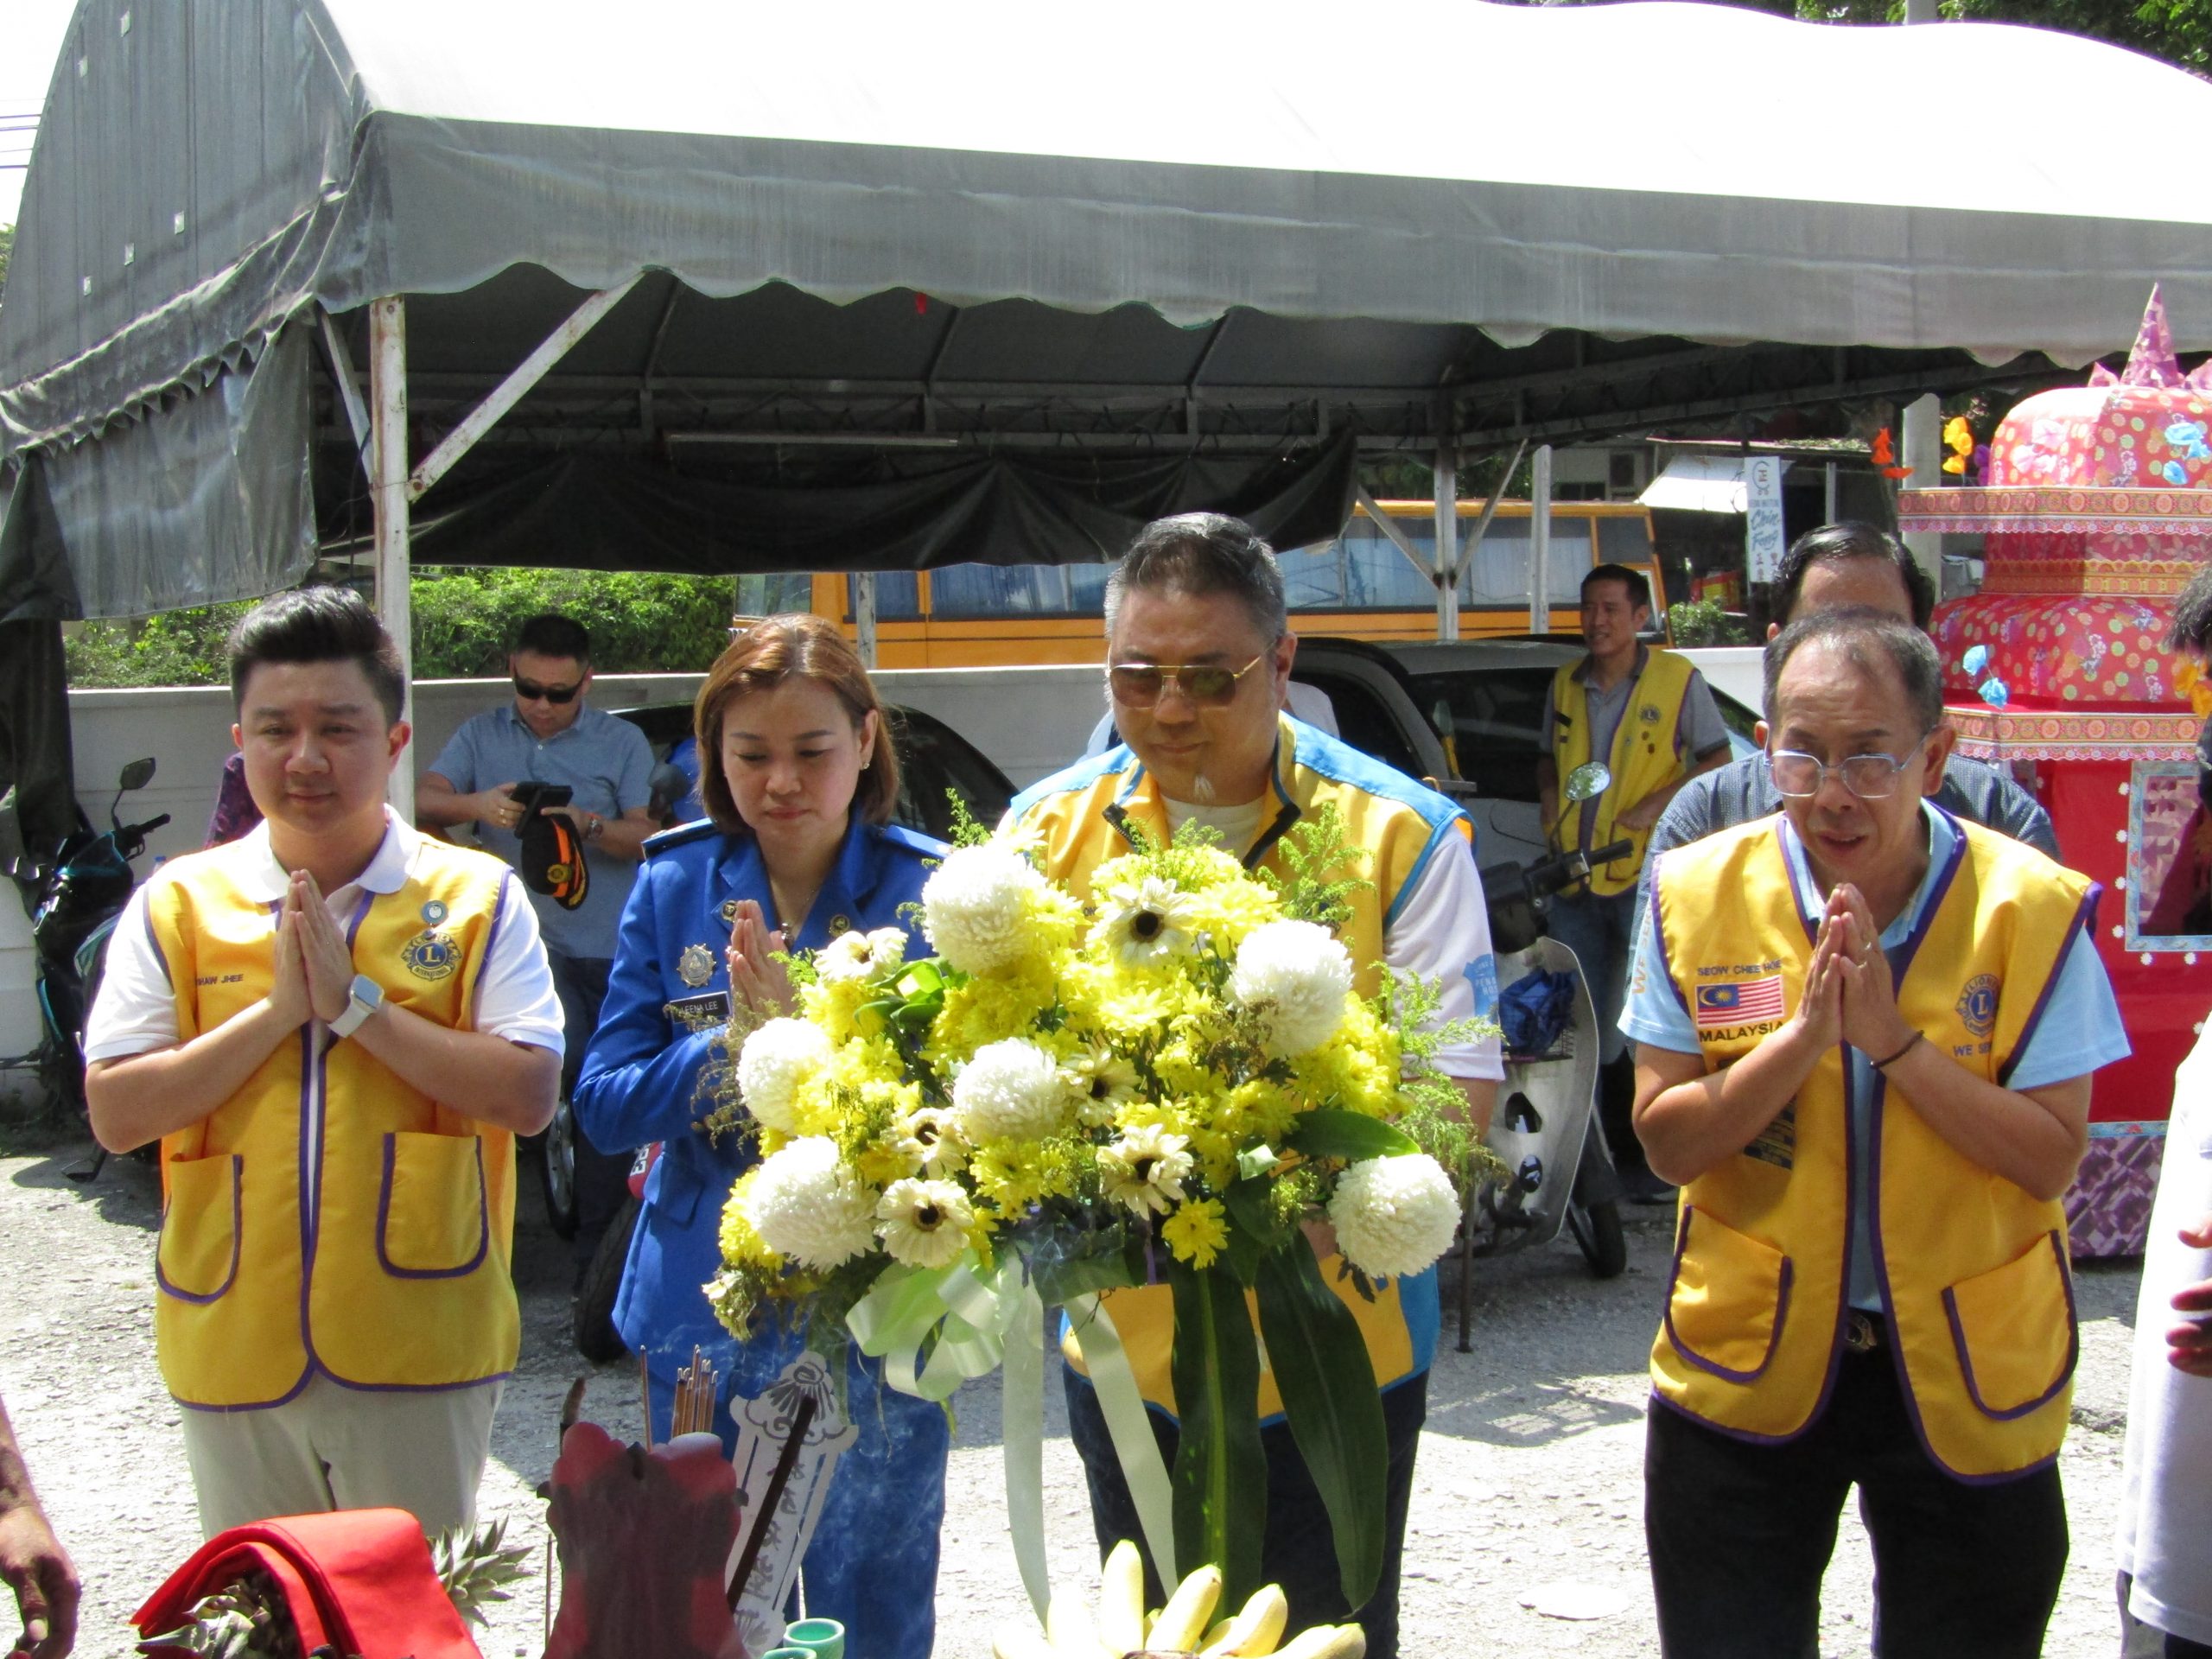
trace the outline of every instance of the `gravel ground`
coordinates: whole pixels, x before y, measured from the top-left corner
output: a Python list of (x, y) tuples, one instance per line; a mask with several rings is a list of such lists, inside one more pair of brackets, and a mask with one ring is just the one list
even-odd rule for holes
[[(1640, 1478), (1645, 1367), (1670, 1231), (1664, 1212), (1631, 1211), (1629, 1272), (1609, 1284), (1592, 1281), (1570, 1243), (1478, 1266), (1469, 1353), (1452, 1348), (1454, 1277), (1446, 1270), (1446, 1339), (1435, 1368), (1413, 1504), (1402, 1601), (1408, 1654), (1656, 1655), (1658, 1650), (1642, 1552)], [(86, 1581), (81, 1653), (99, 1659), (131, 1652), (127, 1616), (200, 1541), (175, 1408), (161, 1388), (151, 1356), (151, 1252), (159, 1199), (150, 1166), (118, 1160), (90, 1186), (65, 1178), (88, 1147), (62, 1143), (0, 1153), (0, 1386), (50, 1513)], [(2111, 1519), (2117, 1505), (2137, 1271), (2133, 1264), (2088, 1267), (2078, 1276), (2083, 1344), (2064, 1471), (2074, 1533), (2073, 1557), (2045, 1651), (2067, 1657), (2115, 1654)], [(567, 1342), (567, 1250), (543, 1224), (528, 1166), (516, 1260), (524, 1308), (523, 1356), (498, 1418), (480, 1510), (510, 1517), (510, 1535), (543, 1546), (543, 1508), (531, 1491), (550, 1471), (561, 1395), (584, 1366)], [(1005, 1534), (995, 1382), (959, 1395), (938, 1604), (941, 1656), (987, 1656), (991, 1626), (1025, 1607)], [(1046, 1510), (1056, 1578), (1096, 1582), (1082, 1479), (1048, 1371)], [(1823, 1656), (1865, 1655), (1872, 1570), (1863, 1534), (1849, 1514), (1827, 1587)], [(480, 1639), (486, 1659), (538, 1654), (545, 1584), (535, 1573)], [(639, 1431), (635, 1374), (619, 1365), (595, 1374), (585, 1412), (619, 1436)], [(1538, 1607), (1600, 1616), (1554, 1618)]]

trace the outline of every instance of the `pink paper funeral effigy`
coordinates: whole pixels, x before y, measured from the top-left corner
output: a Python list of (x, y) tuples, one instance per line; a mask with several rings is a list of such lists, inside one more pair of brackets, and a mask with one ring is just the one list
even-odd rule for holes
[(1907, 491), (1898, 497), (1901, 528), (1981, 533), (1985, 538), (1982, 590), (1938, 607), (1933, 631), (1947, 671), (1946, 705), (1964, 754), (2011, 768), (2052, 814), (2065, 862), (2104, 885), (2095, 934), (2133, 1045), (2133, 1056), (2096, 1074), (2088, 1150), (2067, 1203), (2076, 1256), (2134, 1254), (2142, 1249), (2163, 1145), (2174, 1072), (2212, 1002), (2212, 825), (2198, 800), (2196, 738), (2212, 697), (2190, 655), (2166, 650), (2175, 598), (2212, 549), (2212, 363), (2184, 376), (2177, 364), (2162, 301), (2154, 289), (2126, 367), (2118, 375), (2098, 366), (2086, 385), (2043, 392), (2013, 408), (1991, 440), (1984, 486)]

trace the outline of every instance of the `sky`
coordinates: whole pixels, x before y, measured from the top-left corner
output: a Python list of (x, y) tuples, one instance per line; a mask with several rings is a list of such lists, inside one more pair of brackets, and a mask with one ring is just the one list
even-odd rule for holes
[(25, 175), (18, 165), (28, 161), (32, 136), (16, 118), (35, 115), (43, 103), (52, 72), (77, 0), (0, 0), (0, 226), (15, 223)]

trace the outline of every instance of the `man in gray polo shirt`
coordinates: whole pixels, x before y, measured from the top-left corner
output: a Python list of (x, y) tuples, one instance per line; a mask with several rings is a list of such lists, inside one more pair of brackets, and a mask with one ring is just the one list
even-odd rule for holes
[[(565, 785), (572, 791), (569, 805), (548, 810), (569, 819), (584, 851), (589, 886), (582, 903), (572, 911), (546, 894), (531, 891), (563, 1007), (567, 1049), (563, 1076), (563, 1098), (570, 1092), (605, 995), (623, 910), (645, 838), (659, 828), (648, 811), (652, 752), (645, 734), (627, 721), (588, 706), (586, 696), (592, 677), (588, 632), (569, 618), (546, 613), (524, 622), (507, 662), (515, 692), (512, 702), (471, 718), (448, 741), (417, 787), (417, 818), (437, 829), (473, 822), (480, 845), (519, 869), (523, 842), (516, 830), (523, 812), (512, 793), (518, 783)], [(575, 1137), (578, 1271), (582, 1270), (621, 1202), (628, 1161), (601, 1154), (580, 1132)]]

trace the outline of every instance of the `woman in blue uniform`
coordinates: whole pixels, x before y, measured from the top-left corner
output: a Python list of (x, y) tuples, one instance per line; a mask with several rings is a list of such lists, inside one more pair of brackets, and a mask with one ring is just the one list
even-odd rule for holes
[[(583, 1064), (574, 1108), (584, 1132), (609, 1152), (662, 1141), (627, 1262), (614, 1320), (626, 1342), (645, 1357), (656, 1441), (670, 1434), (675, 1376), (698, 1345), (713, 1357), (722, 1380), (715, 1427), (728, 1447), (734, 1444), (728, 1396), (757, 1397), (800, 1351), (802, 1338), (765, 1319), (741, 1342), (722, 1330), (701, 1288), (719, 1269), (717, 1226), (734, 1180), (753, 1158), (725, 1135), (717, 1145), (695, 1126), (714, 1106), (701, 1082), (717, 1031), (693, 1029), (668, 1006), (718, 993), (765, 1017), (791, 1011), (791, 987), (771, 952), (818, 950), (846, 931), (908, 926), (899, 910), (917, 898), (942, 844), (889, 823), (899, 793), (896, 758), (879, 702), (859, 658), (830, 623), (810, 614), (769, 618), (741, 634), (715, 664), (695, 705), (702, 799), (709, 817), (652, 838), (628, 902), (602, 1016)], [(849, 1652), (880, 1659), (925, 1659), (930, 1651), (949, 1428), (941, 1408), (880, 1386), (879, 1369), (853, 1352), (847, 1415), (860, 1434), (841, 1459), (802, 1569), (807, 1611), (845, 1624)]]

